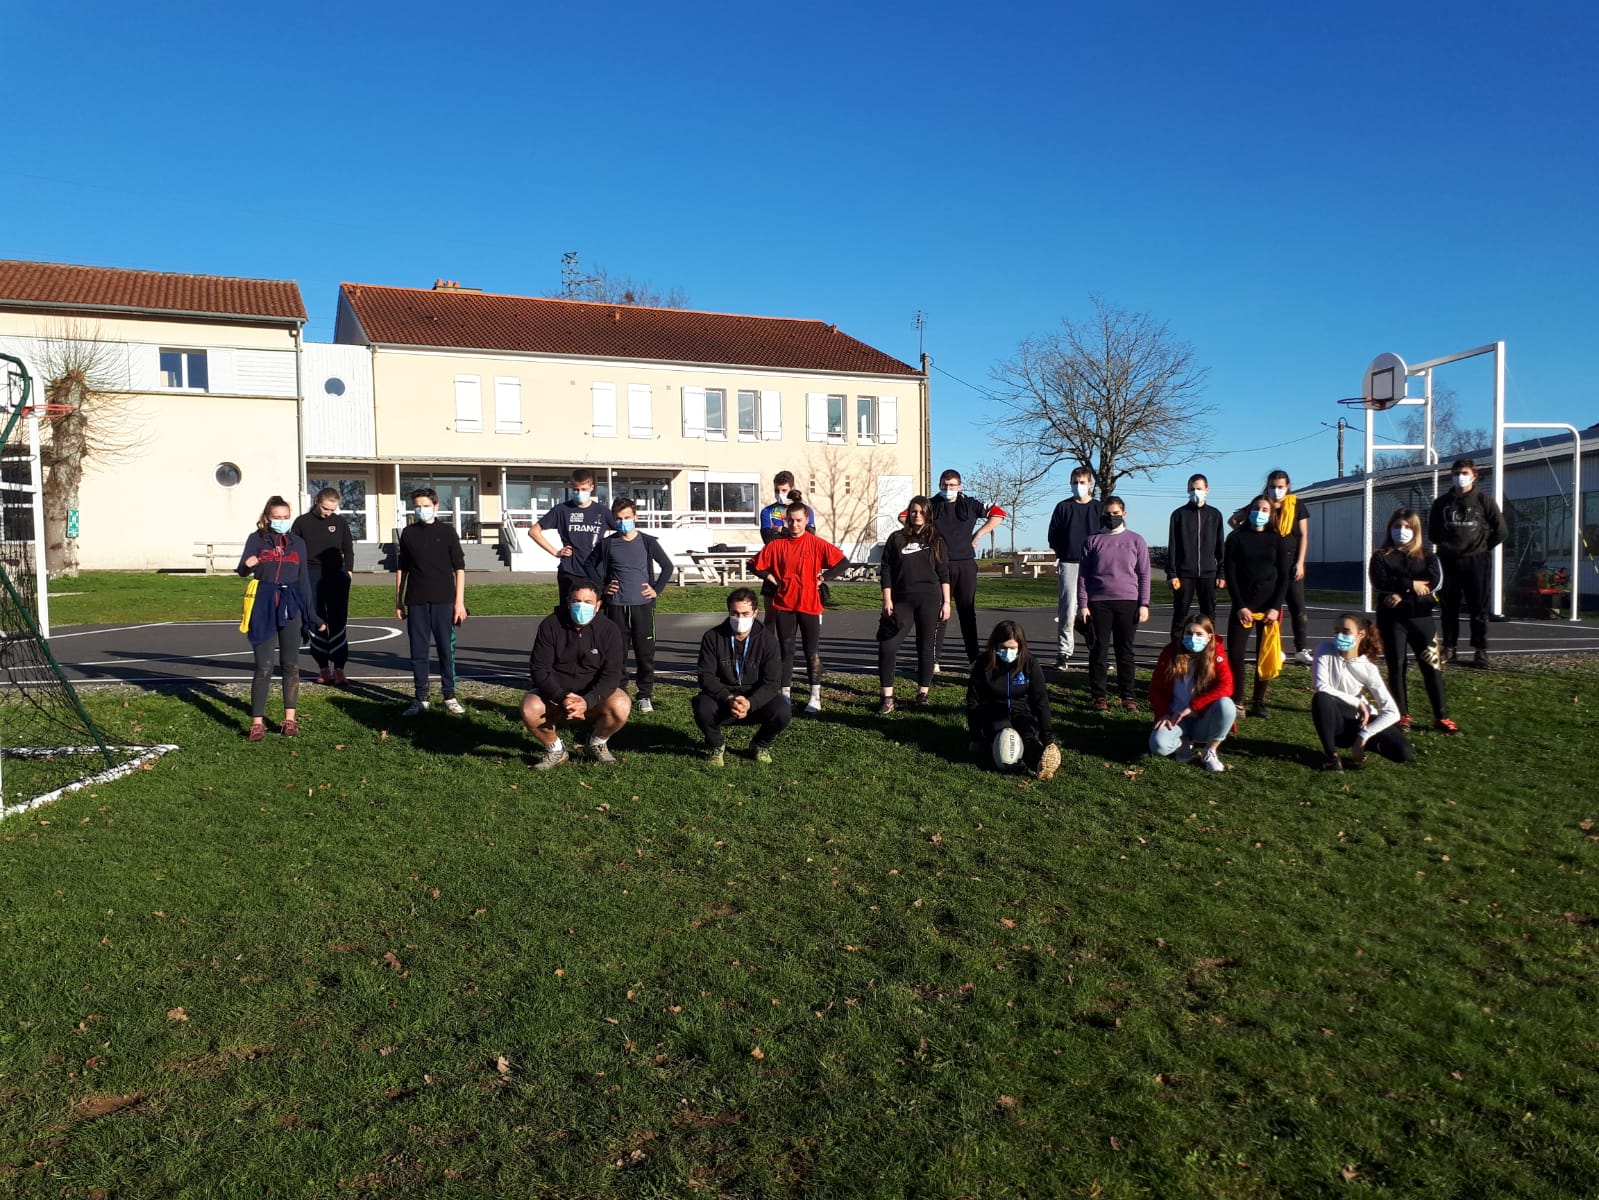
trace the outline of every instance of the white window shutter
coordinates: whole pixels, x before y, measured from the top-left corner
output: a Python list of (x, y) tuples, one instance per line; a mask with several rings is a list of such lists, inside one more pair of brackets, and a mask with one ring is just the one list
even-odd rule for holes
[(808, 441), (822, 442), (828, 439), (828, 396), (824, 393), (806, 393), (807, 428), (806, 433)]
[(774, 390), (763, 390), (760, 394), (760, 421), (762, 438), (769, 441), (782, 440), (781, 392)]
[(616, 387), (614, 383), (597, 382), (592, 384), (593, 436), (612, 438), (617, 437), (617, 414)]
[(521, 379), (512, 377), (497, 377), (495, 381), (495, 429), (497, 433), (522, 433), (521, 398)]
[(482, 413), (481, 380), (477, 375), (457, 375), (455, 378), (456, 432), (482, 433)]
[(628, 391), (629, 436), (633, 438), (653, 438), (652, 402), (652, 390), (649, 384), (629, 384)]
[[(134, 344), (130, 347), (128, 362), (128, 377), (130, 390), (148, 392), (161, 390), (161, 378), (159, 366), (159, 349), (156, 345), (142, 344)], [(12, 352), (17, 353), (17, 349), (13, 347)]]
[(877, 441), (883, 444), (898, 443), (897, 398), (893, 396), (880, 396), (877, 401)]
[(683, 387), (682, 392), (683, 422), (683, 438), (705, 438), (706, 408), (704, 387)]

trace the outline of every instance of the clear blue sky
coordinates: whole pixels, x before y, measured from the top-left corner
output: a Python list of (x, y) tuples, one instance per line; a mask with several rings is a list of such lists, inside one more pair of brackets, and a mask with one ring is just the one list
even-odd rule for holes
[[(995, 410), (979, 391), (1020, 338), (1089, 312), (1089, 294), (1163, 319), (1208, 368), (1216, 456), (1200, 460), (1218, 501), (1242, 503), (1274, 465), (1307, 482), (1334, 474), (1336, 398), (1356, 394), (1365, 363), (1385, 349), (1416, 361), (1502, 339), (1508, 342), (1510, 418), (1593, 423), (1599, 300), (1599, 7), (1586, 0), (1518, 5), (1061, 4), (646, 5), (602, 5), (19, 5), (7, 18), (5, 157), (0, 162), (0, 257), (297, 279), (311, 313), (310, 338), (328, 341), (340, 281), (423, 286), (442, 276), (491, 290), (535, 295), (558, 287), (560, 254), (686, 292), (695, 308), (824, 319), (912, 363), (918, 349), (912, 314), (923, 309), (933, 372), (934, 470), (986, 458)], [(1181, 500), (1187, 468), (1124, 487), (1133, 526), (1163, 541), (1165, 513)], [(1439, 378), (1461, 394), (1466, 424), (1488, 424), (1491, 379), (1484, 365)], [(1065, 481), (1050, 479), (1019, 543), (1042, 546), (1042, 526)]]

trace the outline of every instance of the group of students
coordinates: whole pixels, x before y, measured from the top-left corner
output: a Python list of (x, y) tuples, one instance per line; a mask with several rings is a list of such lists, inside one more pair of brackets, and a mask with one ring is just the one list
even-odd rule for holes
[[(1368, 748), (1401, 762), (1410, 759), (1407, 659), (1415, 655), (1439, 732), (1459, 732), (1447, 711), (1441, 665), (1453, 657), (1462, 599), (1469, 611), (1476, 666), (1486, 665), (1487, 553), (1505, 537), (1503, 514), (1475, 488), (1475, 464), (1454, 464), (1454, 486), (1432, 506), (1425, 549), (1419, 514), (1400, 508), (1368, 568), (1378, 600), (1375, 618), (1344, 613), (1331, 638), (1310, 652), (1303, 586), (1309, 522), (1283, 471), (1270, 472), (1264, 490), (1224, 523), (1202, 474), (1190, 477), (1188, 503), (1171, 513), (1166, 574), (1175, 596), (1171, 638), (1158, 659), (1147, 695), (1155, 719), (1149, 750), (1222, 771), (1218, 750), (1245, 710), (1245, 655), (1253, 632), (1258, 659), (1248, 715), (1269, 718), (1268, 689), (1280, 663), (1280, 621), (1288, 615), (1298, 663), (1313, 666), (1313, 718), (1330, 769), (1342, 769), (1341, 747), (1359, 764)], [(572, 498), (555, 505), (531, 530), (533, 540), (558, 560), (559, 606), (541, 622), (531, 653), (523, 722), (546, 750), (538, 769), (549, 769), (570, 758), (556, 728), (565, 721), (589, 721), (588, 756), (611, 762), (608, 741), (632, 713), (653, 711), (655, 599), (672, 578), (673, 562), (654, 537), (638, 529), (634, 501), (595, 502), (593, 473), (581, 468), (572, 474)], [(957, 615), (969, 665), (967, 715), (974, 750), (993, 745), (1001, 766), (1020, 765), (1047, 779), (1059, 766), (1043, 672), (1016, 621), (1001, 621), (979, 648), (975, 604), (976, 548), (1005, 512), (962, 494), (959, 472), (945, 471), (936, 497), (914, 496), (884, 546), (879, 571), (882, 605), (877, 634), (881, 716), (895, 712), (894, 677), (898, 650), (913, 628), (917, 638), (917, 706), (927, 705), (948, 622)], [(820, 634), (826, 580), (849, 564), (842, 550), (815, 534), (815, 513), (782, 471), (758, 520), (764, 545), (751, 562), (762, 592), (739, 588), (728, 598), (727, 617), (701, 639), (694, 713), (711, 763), (724, 762), (724, 726), (755, 723), (754, 755), (764, 761), (789, 720), (796, 640), (806, 659), (809, 715), (821, 710)], [(250, 741), (261, 741), (274, 647), (283, 670), (284, 735), (294, 737), (300, 640), (307, 635), (323, 683), (343, 683), (352, 544), (331, 488), (297, 521), (281, 496), (270, 498), (237, 568), (255, 581), (243, 629), (255, 650)], [(1128, 528), (1121, 497), (1095, 498), (1092, 471), (1080, 466), (1049, 524), (1059, 583), (1057, 669), (1066, 666), (1080, 631), (1088, 645), (1089, 691), (1096, 711), (1108, 710), (1109, 657), (1115, 654), (1120, 705), (1137, 712), (1133, 635), (1149, 616), (1151, 565), (1147, 542)], [(445, 709), (463, 712), (455, 694), (454, 633), (466, 619), (464, 556), (453, 526), (437, 520), (437, 494), (423, 487), (410, 495), (417, 520), (401, 531), (396, 576), (396, 615), (408, 625), (415, 694), (406, 716), (427, 711), (429, 650), (437, 650)], [(1223, 639), (1216, 630), (1216, 591), (1231, 595)], [(1433, 622), (1438, 600), (1443, 604), (1443, 648)], [(631, 648), (636, 700), (625, 690)], [(1387, 685), (1373, 664), (1386, 662)]]

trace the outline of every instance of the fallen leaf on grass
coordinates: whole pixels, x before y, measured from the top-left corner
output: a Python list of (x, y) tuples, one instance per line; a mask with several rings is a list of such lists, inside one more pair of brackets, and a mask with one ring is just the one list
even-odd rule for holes
[(1144, 772), (1142, 768), (1125, 769), (1122, 773), (1124, 777), (1129, 780), (1135, 780)]
[(184, 1008), (180, 1006), (171, 1009), (167, 1011), (166, 1016), (170, 1021), (181, 1022), (185, 1022), (189, 1020)]
[(998, 1098), (999, 1105), (1006, 1108), (1016, 1108), (1019, 1102), (1013, 1097), (1009, 1095), (1001, 1094)]
[(1003, 928), (1010, 929), (1016, 928), (1017, 923), (1014, 919), (1008, 918), (1000, 918), (999, 922)]
[(1593, 818), (1588, 818), (1578, 823), (1579, 829), (1585, 832), (1592, 830), (1596, 824)]
[(1340, 1171), (1340, 1176), (1347, 1182), (1352, 1182), (1358, 1177), (1358, 1168), (1357, 1164), (1350, 1163), (1343, 1166)]
[(387, 950), (383, 956), (383, 964), (393, 971), (399, 971), (403, 970), (403, 963), (392, 950)]
[(82, 1098), (74, 1103), (72, 1111), (73, 1118), (78, 1121), (98, 1119), (135, 1106), (147, 1098), (148, 1093), (142, 1090), (130, 1093), (108, 1096), (90, 1096)]
[(512, 1063), (508, 1056), (501, 1054), (496, 1056), (494, 1062), (494, 1066), (497, 1073), (501, 1078), (507, 1079), (511, 1076), (512, 1070)]
[(329, 952), (336, 953), (349, 953), (363, 950), (365, 947), (364, 943), (356, 942), (351, 943), (338, 943), (330, 944), (327, 948)]
[(758, 1045), (755, 1045), (750, 1052), (750, 1057), (757, 1060), (764, 1060), (765, 1054), (762, 1048)]

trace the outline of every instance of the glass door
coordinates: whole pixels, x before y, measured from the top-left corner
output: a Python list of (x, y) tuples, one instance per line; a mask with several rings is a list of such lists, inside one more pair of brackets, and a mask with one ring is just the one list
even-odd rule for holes
[(451, 522), (464, 541), (478, 539), (481, 532), (479, 520), (479, 477), (474, 474), (460, 474), (410, 473), (402, 472), (400, 481), (402, 494), (401, 503), (410, 509), (410, 493), (417, 488), (432, 488), (438, 495), (438, 519)]

